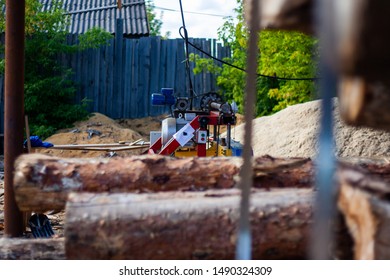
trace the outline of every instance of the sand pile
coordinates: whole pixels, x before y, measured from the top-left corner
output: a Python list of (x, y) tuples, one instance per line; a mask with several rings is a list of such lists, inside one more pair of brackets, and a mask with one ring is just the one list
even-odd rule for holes
[[(271, 116), (254, 119), (253, 144), (254, 156), (260, 156), (266, 154), (277, 157), (315, 157), (317, 153), (317, 136), (319, 129), (320, 107), (320, 101), (313, 101), (302, 104), (291, 106)], [(117, 143), (121, 141), (132, 142), (139, 139), (149, 141), (149, 131), (161, 130), (161, 121), (167, 116), (150, 117), (139, 119), (129, 119), (113, 120), (99, 113), (95, 113), (86, 121), (75, 123), (74, 128), (61, 131), (45, 140), (56, 145), (87, 144), (100, 144)], [(358, 128), (345, 125), (339, 118), (337, 99), (334, 99), (334, 121), (336, 148), (336, 155), (340, 157), (390, 157), (390, 133), (366, 128)], [(50, 149), (44, 150), (40, 149), (39, 152), (64, 157), (101, 157), (108, 156), (108, 152), (76, 151), (56, 150)], [(232, 136), (243, 143), (244, 124), (236, 126), (232, 132)], [(139, 154), (144, 151), (139, 150), (135, 151), (118, 152), (117, 155), (124, 156)], [(100, 134), (91, 134), (90, 130), (97, 130)], [(243, 117), (238, 115), (238, 123), (242, 122)]]
[[(60, 131), (45, 140), (45, 141), (50, 142), (55, 145), (87, 144), (107, 144), (118, 143), (119, 141), (132, 142), (136, 140), (141, 139), (148, 141), (148, 137), (144, 137), (139, 133), (131, 129), (125, 128), (123, 127), (114, 120), (109, 118), (102, 114), (98, 113), (93, 113), (89, 119), (85, 121), (75, 123), (73, 128)], [(65, 157), (103, 157), (108, 156), (108, 153), (103, 151), (88, 151), (66, 150), (43, 149), (39, 149), (39, 153), (44, 153), (56, 156)], [(117, 152), (117, 155), (124, 156), (139, 154), (143, 151), (137, 150), (135, 151), (125, 151)]]
[[(260, 156), (266, 154), (277, 157), (315, 157), (317, 150), (317, 135), (319, 131), (320, 105), (320, 101), (313, 101), (302, 104), (291, 106), (271, 116), (263, 117), (255, 119), (253, 125), (253, 148), (255, 156)], [(382, 131), (365, 128), (358, 128), (345, 125), (339, 118), (337, 99), (334, 99), (334, 109), (333, 107), (336, 148), (336, 155), (340, 157), (368, 157), (370, 158), (390, 156), (390, 133)], [(231, 134), (238, 140), (243, 141), (244, 126), (239, 124)]]
[(119, 125), (125, 128), (128, 128), (137, 132), (144, 138), (149, 140), (150, 135), (150, 131), (160, 131), (161, 129), (161, 123), (164, 118), (168, 117), (168, 115), (161, 115), (163, 116), (152, 117), (148, 117), (136, 119), (120, 119), (116, 121)]

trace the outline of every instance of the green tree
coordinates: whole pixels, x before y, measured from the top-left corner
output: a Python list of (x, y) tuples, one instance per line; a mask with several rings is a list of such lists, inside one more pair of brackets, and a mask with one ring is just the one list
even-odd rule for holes
[[(72, 82), (71, 77), (72, 71), (61, 66), (58, 58), (62, 54), (80, 51), (86, 48), (95, 47), (106, 43), (111, 36), (110, 34), (100, 29), (91, 29), (85, 34), (79, 37), (80, 44), (74, 45), (67, 45), (66, 40), (67, 34), (66, 30), (69, 23), (69, 18), (63, 14), (61, 1), (54, 1), (51, 9), (47, 11), (42, 11), (42, 6), (38, 0), (26, 0), (26, 21), (25, 30), (26, 34), (25, 51), (25, 113), (29, 116), (30, 128), (32, 134), (37, 135), (44, 138), (52, 134), (58, 129), (71, 126), (76, 121), (85, 118), (88, 114), (85, 101), (81, 104), (75, 104), (73, 100), (76, 89), (76, 85)], [(5, 15), (1, 13), (0, 20), (1, 33), (5, 31)], [(3, 8), (5, 0), (0, 0)], [(4, 65), (4, 59), (1, 64)]]
[[(259, 75), (257, 87), (257, 115), (259, 116), (271, 114), (293, 104), (301, 103), (312, 99), (315, 92), (315, 83), (311, 80), (288, 80), (272, 78), (272, 77), (301, 78), (314, 77), (316, 73), (316, 65), (315, 61), (317, 40), (311, 37), (298, 32), (262, 30), (260, 34), (259, 47), (260, 51), (258, 73), (262, 75)], [(196, 66), (194, 70), (195, 75), (203, 71), (208, 71), (217, 74), (217, 83), (219, 87), (225, 94), (228, 100), (235, 100), (239, 106), (240, 111), (242, 112), (246, 75), (244, 71), (238, 69), (227, 65), (219, 66), (211, 59), (202, 59), (197, 56), (192, 55), (191, 59), (196, 62)], [(226, 61), (242, 69), (246, 69), (246, 60), (248, 35), (248, 31), (243, 18), (243, 9), (242, 0), (237, 0), (236, 18), (228, 17), (224, 24), (219, 30), (219, 39), (232, 49), (232, 57), (226, 59)], [(270, 76), (265, 78), (263, 75)]]
[[(146, 4), (147, 16), (149, 24), (150, 30), (150, 36), (161, 36), (161, 29), (163, 24), (162, 20), (163, 16), (163, 12), (162, 11), (158, 17), (157, 13), (155, 12), (155, 8), (154, 1), (152, 0), (146, 0)], [(164, 35), (164, 37), (168, 37), (170, 36), (169, 31), (168, 33)]]

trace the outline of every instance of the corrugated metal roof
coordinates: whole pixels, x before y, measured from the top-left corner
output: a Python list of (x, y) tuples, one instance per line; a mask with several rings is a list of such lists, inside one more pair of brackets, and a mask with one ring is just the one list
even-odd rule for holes
[[(121, 18), (123, 19), (123, 34), (127, 36), (145, 36), (149, 35), (149, 27), (147, 17), (145, 1), (141, 0), (122, 0), (122, 9), (117, 9), (117, 0), (63, 0), (63, 8), (69, 15), (71, 19), (69, 30), (70, 34), (80, 34), (84, 33), (89, 29), (93, 27), (100, 27), (111, 33), (115, 33), (116, 19)], [(43, 5), (43, 10), (50, 10), (52, 5), (52, 0), (39, 0)]]

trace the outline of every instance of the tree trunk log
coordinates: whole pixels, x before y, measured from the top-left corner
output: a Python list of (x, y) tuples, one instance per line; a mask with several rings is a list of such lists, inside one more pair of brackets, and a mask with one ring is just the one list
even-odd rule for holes
[(351, 77), (347, 78), (345, 77), (341, 79), (340, 93), (339, 91), (340, 116), (346, 123), (355, 126), (363, 126), (372, 128), (381, 129), (389, 131), (390, 129), (390, 112), (388, 108), (390, 103), (390, 85), (387, 81), (386, 83), (377, 81), (371, 82), (361, 77)]
[[(41, 212), (49, 210), (59, 210), (64, 209), (69, 192), (91, 192), (95, 193), (104, 192), (116, 193), (121, 192), (136, 192), (134, 193), (169, 191), (190, 191), (214, 188), (219, 189), (228, 189), (234, 187), (242, 164), (241, 158), (186, 158), (182, 159), (156, 155), (138, 156), (127, 158), (105, 159), (82, 159), (58, 158), (35, 154), (21, 156), (16, 163), (14, 181), (16, 200), (20, 209), (24, 211), (30, 211)], [(269, 188), (273, 187), (294, 186), (310, 187), (312, 183), (308, 179), (313, 170), (311, 161), (307, 159), (277, 159), (267, 156), (255, 160), (254, 170), (256, 175), (255, 186), (263, 185)]]
[(63, 238), (53, 239), (31, 239), (9, 238), (0, 238), (0, 260), (61, 260), (65, 259), (65, 252), (64, 245), (65, 243)]
[[(65, 247), (67, 259), (233, 259), (235, 250), (237, 217), (240, 198), (238, 190), (216, 190), (207, 192), (151, 194), (71, 194), (66, 211)], [(313, 204), (312, 189), (286, 189), (285, 190), (257, 191), (252, 192), (251, 219), (253, 239), (253, 259), (300, 259), (306, 257)]]
[[(388, 178), (389, 165), (376, 169), (376, 175), (370, 174), (366, 171), (359, 168), (341, 168), (343, 172), (339, 172), (340, 184), (338, 203), (339, 208), (344, 217), (350, 233), (353, 238), (354, 248), (354, 259), (390, 259), (390, 243), (389, 239), (390, 233), (390, 205), (389, 201), (390, 187), (390, 182)], [(382, 174), (387, 171), (386, 176), (379, 177), (378, 174)]]

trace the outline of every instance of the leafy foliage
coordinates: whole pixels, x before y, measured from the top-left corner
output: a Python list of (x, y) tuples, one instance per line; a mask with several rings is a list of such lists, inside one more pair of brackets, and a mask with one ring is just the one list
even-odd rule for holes
[[(61, 66), (58, 59), (61, 54), (69, 53), (106, 44), (111, 35), (100, 29), (91, 29), (83, 35), (79, 37), (80, 44), (76, 45), (70, 45), (66, 44), (67, 33), (65, 30), (69, 23), (69, 18), (63, 14), (61, 1), (53, 1), (52, 8), (48, 11), (42, 11), (42, 6), (38, 0), (26, 0), (26, 19), (25, 30), (26, 34), (25, 51), (25, 113), (29, 116), (30, 128), (32, 134), (45, 138), (59, 129), (71, 126), (74, 122), (85, 118), (88, 114), (85, 100), (80, 104), (74, 104), (73, 98), (76, 90), (76, 86), (71, 79), (72, 71)], [(3, 33), (5, 30), (4, 14), (0, 14), (0, 28)], [(0, 0), (2, 5), (4, 5), (5, 0)], [(0, 64), (4, 66), (4, 59)]]
[[(150, 36), (161, 36), (161, 30), (163, 23), (162, 19), (163, 17), (163, 12), (160, 13), (159, 18), (155, 11), (155, 7), (154, 2), (153, 0), (146, 0), (146, 4), (147, 16), (149, 24), (150, 32)], [(170, 36), (170, 32), (166, 32), (168, 33), (163, 36), (167, 38)]]
[[(260, 32), (259, 47), (260, 51), (258, 73), (273, 77), (303, 78), (314, 77), (316, 72), (316, 64), (314, 58), (317, 54), (316, 48), (318, 40), (298, 32), (278, 31), (264, 30)], [(308, 80), (286, 80), (259, 76), (257, 86), (257, 115), (259, 116), (271, 114), (293, 104), (301, 103), (312, 99), (315, 91), (315, 82)], [(225, 96), (230, 100), (234, 100), (239, 106), (241, 113), (243, 105), (246, 73), (243, 71), (227, 65), (219, 66), (211, 59), (204, 59), (192, 54), (191, 59), (196, 62), (196, 66), (194, 70), (195, 74), (205, 71), (211, 72), (217, 74), (217, 83), (221, 91), (225, 92)], [(235, 19), (231, 17), (227, 18), (225, 23), (219, 30), (219, 39), (231, 48), (232, 52), (232, 57), (224, 60), (240, 68), (246, 69), (248, 31), (245, 25), (243, 17), (243, 7), (242, 0), (237, 0), (238, 6), (235, 11), (237, 15)]]

